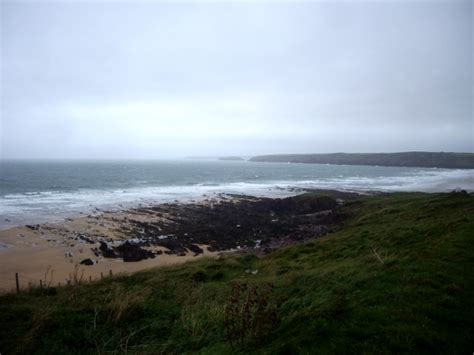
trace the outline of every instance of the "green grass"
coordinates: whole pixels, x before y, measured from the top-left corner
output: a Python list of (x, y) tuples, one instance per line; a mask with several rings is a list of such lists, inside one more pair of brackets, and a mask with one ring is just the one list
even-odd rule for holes
[[(117, 276), (96, 283), (58, 289), (49, 295), (36, 290), (26, 294), (0, 296), (0, 354), (21, 353), (200, 353), (204, 354), (253, 352), (261, 354), (306, 353), (472, 353), (474, 346), (474, 196), (460, 193), (442, 194), (418, 194), (410, 193), (364, 198), (343, 207), (350, 218), (340, 231), (313, 242), (280, 250), (264, 258), (227, 256), (219, 259), (204, 259), (177, 266), (161, 268), (126, 276)], [(252, 286), (260, 286), (267, 282), (275, 286), (268, 302), (278, 306), (279, 321), (267, 335), (229, 344), (225, 328), (225, 309), (235, 283), (246, 283)], [(255, 275), (245, 270), (259, 270)]]

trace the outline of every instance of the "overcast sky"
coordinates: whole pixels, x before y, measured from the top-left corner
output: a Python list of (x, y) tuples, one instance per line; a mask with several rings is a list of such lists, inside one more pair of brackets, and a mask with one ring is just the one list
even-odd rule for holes
[(4, 158), (151, 158), (205, 155), (250, 155), (274, 153), (362, 152), (419, 150), (440, 151), (474, 151), (473, 107), (473, 6), (471, 1), (382, 1), (256, 2), (77, 2), (1, 1), (1, 95), (0, 156)]

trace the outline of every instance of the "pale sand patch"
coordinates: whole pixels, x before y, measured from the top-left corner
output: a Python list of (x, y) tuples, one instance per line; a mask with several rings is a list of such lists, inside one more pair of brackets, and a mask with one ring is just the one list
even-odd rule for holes
[[(152, 259), (148, 259), (137, 262), (124, 262), (120, 259), (109, 259), (94, 255), (91, 249), (100, 247), (100, 240), (106, 240), (110, 243), (115, 241), (119, 243), (128, 239), (133, 236), (128, 235), (127, 229), (131, 220), (152, 223), (172, 223), (172, 214), (160, 211), (159, 215), (154, 213), (148, 213), (147, 208), (123, 210), (115, 212), (97, 211), (89, 215), (77, 218), (69, 218), (61, 223), (43, 223), (37, 231), (23, 226), (0, 231), (0, 291), (9, 291), (15, 288), (15, 273), (19, 273), (20, 289), (27, 289), (30, 283), (38, 286), (41, 279), (46, 284), (57, 286), (59, 282), (64, 285), (68, 279), (72, 279), (76, 266), (83, 260), (89, 258), (98, 263), (90, 266), (79, 265), (77, 270), (83, 281), (88, 281), (90, 276), (93, 279), (100, 279), (102, 274), (106, 277), (111, 269), (114, 274), (125, 272), (134, 272), (154, 267), (181, 263), (207, 256), (217, 256), (221, 252), (209, 252), (207, 245), (199, 245), (205, 252), (196, 256), (190, 252), (184, 256), (170, 255), (164, 253)], [(214, 204), (230, 198), (222, 196), (193, 203), (196, 206), (213, 208)], [(80, 233), (96, 243), (90, 244), (78, 237)], [(161, 247), (147, 247), (146, 249), (166, 251)], [(237, 201), (236, 196), (231, 199)]]
[[(109, 275), (110, 270), (115, 274), (125, 272), (134, 272), (154, 267), (181, 263), (207, 256), (217, 255), (217, 252), (211, 252), (207, 250), (207, 246), (201, 245), (204, 253), (194, 257), (191, 252), (184, 256), (169, 255), (164, 253), (153, 259), (149, 259), (136, 262), (124, 262), (120, 259), (109, 259), (95, 256), (91, 250), (100, 244), (90, 244), (72, 238), (78, 233), (85, 232), (96, 232), (112, 239), (124, 239), (120, 232), (113, 230), (113, 222), (106, 218), (93, 219), (84, 217), (59, 224), (44, 225), (37, 231), (24, 227), (17, 227), (6, 230), (0, 231), (0, 291), (8, 291), (15, 288), (15, 273), (19, 273), (20, 289), (27, 289), (30, 281), (33, 285), (39, 285), (39, 280), (57, 287), (59, 281), (63, 285), (71, 278), (75, 271), (75, 265), (87, 258), (98, 260), (97, 264), (89, 266), (79, 265), (78, 274), (85, 281), (91, 279), (100, 279), (102, 273), (105, 277)], [(72, 257), (67, 256), (66, 253), (71, 253)]]

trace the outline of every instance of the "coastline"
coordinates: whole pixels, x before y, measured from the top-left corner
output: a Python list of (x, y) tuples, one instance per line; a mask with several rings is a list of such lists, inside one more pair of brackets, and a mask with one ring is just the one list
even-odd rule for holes
[[(87, 352), (116, 352), (123, 348), (123, 336), (139, 330), (141, 334), (131, 340), (129, 350), (147, 353), (166, 353), (177, 349), (182, 352), (191, 351), (232, 353), (233, 349), (222, 332), (226, 323), (225, 309), (235, 298), (244, 300), (258, 288), (264, 304), (281, 304), (285, 311), (279, 312), (283, 333), (277, 332), (260, 347), (270, 354), (282, 343), (306, 344), (308, 353), (316, 344), (329, 351), (334, 349), (334, 342), (326, 338), (343, 340), (340, 350), (352, 349), (355, 341), (358, 348), (392, 353), (402, 349), (413, 350), (412, 343), (384, 341), (393, 338), (394, 320), (397, 329), (404, 329), (404, 336), (427, 346), (423, 349), (429, 352), (435, 344), (449, 354), (454, 348), (468, 351), (472, 343), (471, 330), (465, 323), (473, 304), (471, 278), (463, 271), (472, 269), (473, 194), (458, 192), (440, 194), (402, 193), (365, 196), (352, 200), (345, 196), (331, 196), (337, 200), (346, 198), (347, 202), (331, 213), (320, 203), (327, 198), (322, 191), (278, 201), (249, 201), (232, 206), (226, 203), (224, 209), (218, 206), (187, 210), (177, 205), (157, 206), (157, 211), (179, 209), (182, 218), (174, 220), (184, 229), (191, 230), (193, 217), (209, 216), (201, 221), (202, 231), (227, 231), (241, 242), (247, 233), (258, 228), (264, 233), (276, 231), (278, 237), (228, 256), (205, 258), (177, 266), (157, 267), (125, 277), (107, 277), (102, 281), (81, 283), (66, 287), (36, 287), (29, 291), (23, 288), (18, 296), (11, 292), (2, 296), (0, 317), (2, 349), (11, 352), (29, 352), (34, 351), (67, 353), (82, 349)], [(314, 226), (336, 228), (329, 236), (314, 235)], [(277, 242), (280, 249), (259, 258), (259, 252)], [(367, 328), (377, 341), (367, 346), (367, 337), (360, 337), (360, 329), (367, 335)], [(340, 224), (321, 223), (323, 217), (341, 217)], [(283, 218), (283, 223), (269, 221), (269, 206), (275, 214), (272, 219)], [(238, 216), (253, 216), (244, 219), (239, 227), (232, 224)], [(155, 223), (144, 225), (146, 235), (150, 235)], [(211, 223), (217, 216), (227, 229)], [(426, 323), (434, 313), (446, 315)], [(296, 231), (293, 235), (279, 232), (286, 228)], [(200, 334), (213, 336), (203, 343)], [(295, 323), (302, 331), (295, 332)]]
[(222, 194), (188, 202), (176, 202), (142, 206), (110, 211), (96, 209), (94, 213), (72, 218), (67, 218), (60, 222), (17, 226), (0, 231), (0, 291), (9, 291), (15, 288), (15, 273), (19, 274), (20, 288), (39, 285), (40, 281), (52, 286), (63, 285), (78, 277), (83, 281), (97, 280), (110, 274), (134, 272), (155, 267), (181, 263), (203, 257), (217, 257), (222, 253), (234, 252), (264, 255), (279, 248), (315, 239), (337, 230), (347, 217), (339, 213), (339, 207), (349, 201), (362, 196), (379, 195), (388, 193), (379, 191), (363, 191), (353, 192), (323, 189), (293, 190), (293, 197), (260, 197), (238, 194)]
[(474, 153), (444, 152), (408, 151), (410, 152), (376, 153), (338, 153), (316, 154), (278, 154), (254, 156), (248, 160), (252, 162), (282, 162), (312, 164), (358, 165), (397, 167), (438, 168), (455, 169), (474, 169)]
[(107, 212), (76, 218), (68, 218), (63, 222), (20, 226), (0, 231), (0, 291), (9, 291), (15, 287), (15, 273), (19, 273), (20, 289), (38, 286), (40, 282), (54, 286), (62, 285), (75, 278), (80, 278), (84, 281), (95, 280), (113, 273), (133, 272), (159, 266), (181, 263), (207, 256), (216, 257), (221, 253), (250, 251), (257, 254), (265, 254), (280, 247), (319, 237), (335, 230), (342, 219), (335, 211), (343, 201), (360, 195), (354, 193), (314, 190), (311, 195), (319, 196), (313, 201), (305, 201), (303, 195), (279, 199), (237, 195), (226, 195), (216, 199), (191, 203), (169, 203), (112, 212)]
[(411, 168), (310, 164), (259, 163), (229, 161), (194, 162), (184, 161), (162, 162), (66, 162), (12, 162), (2, 164), (0, 174), (3, 182), (0, 188), (0, 230), (24, 224), (48, 223), (59, 223), (65, 218), (77, 218), (102, 211), (115, 211), (178, 201), (184, 203), (216, 198), (225, 193), (244, 194), (262, 197), (284, 197), (294, 195), (310, 188), (333, 189), (349, 191), (403, 191), (446, 192), (459, 188), (474, 192), (473, 170), (422, 168)]

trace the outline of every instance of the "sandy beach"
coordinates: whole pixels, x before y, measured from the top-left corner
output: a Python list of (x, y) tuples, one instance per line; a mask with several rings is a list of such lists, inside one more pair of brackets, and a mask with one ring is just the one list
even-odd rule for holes
[[(134, 262), (125, 262), (119, 258), (105, 258), (101, 255), (97, 256), (92, 249), (98, 248), (101, 240), (106, 239), (109, 243), (115, 241), (120, 242), (127, 238), (116, 229), (124, 219), (130, 217), (129, 212), (120, 213), (104, 213), (99, 216), (69, 219), (62, 223), (37, 225), (28, 227), (22, 226), (0, 231), (0, 291), (8, 291), (15, 288), (15, 272), (19, 275), (20, 288), (25, 289), (32, 285), (37, 287), (42, 279), (43, 284), (55, 286), (59, 283), (63, 285), (76, 276), (85, 281), (100, 279), (101, 275), (108, 276), (111, 270), (113, 274), (134, 272), (153, 267), (181, 263), (204, 256), (216, 255), (218, 253), (208, 251), (206, 245), (199, 245), (204, 252), (198, 254), (188, 252), (181, 256), (164, 253), (168, 249), (161, 247), (154, 247), (146, 248), (158, 254), (154, 257)], [(80, 265), (81, 261), (91, 259), (94, 265)], [(93, 243), (80, 239), (78, 235), (83, 236), (87, 235)]]

